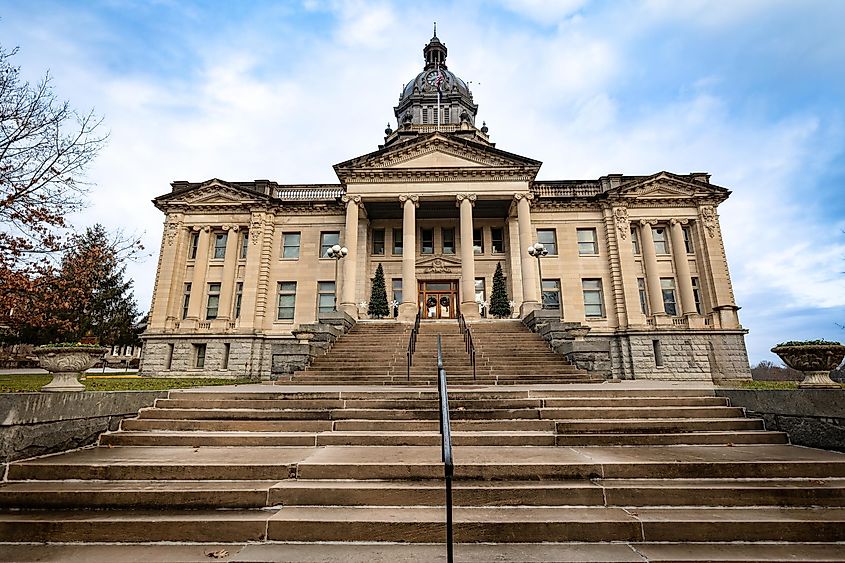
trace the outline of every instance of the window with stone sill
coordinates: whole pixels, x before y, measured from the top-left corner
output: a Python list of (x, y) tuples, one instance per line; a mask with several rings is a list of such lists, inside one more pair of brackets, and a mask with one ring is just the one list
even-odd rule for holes
[(699, 315), (702, 311), (701, 300), (701, 293), (700, 282), (698, 277), (692, 277), (691, 279), (694, 299), (696, 310)]
[(605, 309), (603, 297), (602, 283), (601, 279), (582, 279), (582, 286), (584, 305), (585, 317), (590, 318), (605, 318)]
[(335, 282), (331, 281), (318, 282), (318, 313), (332, 312), (336, 310), (336, 299)]
[(373, 229), (372, 250), (372, 255), (385, 255), (385, 229)]
[(474, 254), (482, 254), (484, 246), (483, 243), (483, 228), (474, 228), (473, 231), (473, 250)]
[(561, 308), (560, 289), (560, 279), (542, 279), (542, 307), (545, 309), (559, 310)]
[(241, 307), (243, 290), (243, 282), (237, 282), (236, 284), (235, 303), (234, 301), (233, 319), (239, 319), (241, 311)]
[(328, 252), (331, 247), (339, 244), (340, 239), (339, 238), (340, 234), (339, 231), (333, 231), (329, 232), (321, 232), (321, 237), (320, 258), (328, 258)]
[(434, 254), (434, 229), (428, 228), (422, 228), (421, 231), (421, 248), (420, 250), (421, 254)]
[(576, 230), (579, 255), (597, 255), (598, 251), (597, 236), (596, 229), (592, 228), (581, 228)]
[(246, 259), (248, 252), (249, 234), (248, 230), (243, 230), (241, 233), (241, 240), (240, 259)]
[(193, 344), (194, 350), (194, 367), (198, 369), (203, 368), (205, 363), (207, 345), (204, 343)]
[(214, 250), (213, 259), (220, 260), (225, 259), (226, 248), (228, 235), (227, 233), (215, 233), (214, 246)]
[(504, 229), (500, 227), (491, 227), (491, 235), (492, 253), (505, 253), (504, 233)]
[(402, 229), (394, 228), (392, 232), (393, 244), (393, 248), (392, 255), (402, 255), (403, 251), (403, 233)]
[(653, 227), (652, 230), (655, 252), (658, 255), (664, 255), (669, 254), (669, 248), (666, 233), (666, 228), (662, 227)]
[(687, 226), (682, 227), (685, 250), (687, 254), (694, 254), (692, 235), (691, 228)]
[(442, 238), (442, 242), (443, 254), (455, 254), (455, 228), (444, 228), (441, 230)]
[(639, 231), (637, 227), (632, 226), (630, 230), (633, 253), (635, 255), (639, 255), (641, 254), (639, 238)]
[(677, 316), (677, 307), (675, 289), (675, 282), (674, 278), (660, 278), (661, 289), (664, 303), (664, 312), (670, 316)]
[(537, 239), (544, 247), (547, 251), (549, 255), (557, 255), (556, 233), (556, 229), (537, 229)]
[(282, 235), (282, 258), (289, 260), (298, 260), (300, 255), (301, 232), (284, 232)]
[(182, 315), (183, 320), (187, 318), (190, 303), (190, 299), (192, 284), (190, 283), (185, 283), (183, 292)]
[(220, 283), (210, 283), (208, 286), (208, 293), (206, 315), (206, 320), (212, 320), (217, 318), (218, 314), (221, 285)]
[(648, 298), (646, 286), (644, 278), (638, 278), (637, 282), (639, 295), (639, 299), (641, 307), (641, 311), (644, 315), (649, 316)]
[(278, 282), (277, 312), (277, 320), (288, 321), (293, 321), (295, 312), (296, 282)]
[(189, 246), (190, 246), (189, 257), (190, 260), (196, 260), (198, 250), (199, 232), (191, 232)]

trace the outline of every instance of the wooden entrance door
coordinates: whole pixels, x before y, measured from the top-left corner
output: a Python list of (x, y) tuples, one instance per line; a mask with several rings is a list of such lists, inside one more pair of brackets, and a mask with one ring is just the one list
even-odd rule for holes
[(458, 282), (455, 280), (441, 280), (437, 281), (419, 281), (418, 304), (421, 310), (421, 318), (426, 319), (450, 319), (457, 318), (458, 310)]

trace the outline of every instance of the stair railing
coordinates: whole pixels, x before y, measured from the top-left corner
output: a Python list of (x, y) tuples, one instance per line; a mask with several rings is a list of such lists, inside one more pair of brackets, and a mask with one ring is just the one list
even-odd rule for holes
[(409, 342), (406, 353), (406, 367), (407, 365), (406, 374), (407, 380), (410, 381), (410, 370), (412, 366), (412, 360), (419, 331), (421, 316), (421, 311), (418, 310), (412, 330), (409, 338)]
[(473, 380), (476, 381), (476, 351), (469, 326), (468, 326), (462, 313), (458, 317), (458, 321), (459, 327), (464, 339), (466, 351), (469, 357), (473, 371)]
[(446, 374), (443, 364), (443, 358), (441, 336), (437, 335), (437, 354), (438, 384), (440, 415), (440, 424), (442, 459), (444, 466), (445, 485), (446, 531), (447, 561), (452, 563), (454, 559), (453, 546), (452, 492), (452, 481), (454, 470), (452, 454), (451, 431)]

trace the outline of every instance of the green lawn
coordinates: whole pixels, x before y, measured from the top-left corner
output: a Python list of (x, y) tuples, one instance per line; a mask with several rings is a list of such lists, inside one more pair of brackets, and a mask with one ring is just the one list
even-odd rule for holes
[[(798, 388), (798, 383), (793, 381), (750, 381), (746, 382), (742, 382), (737, 387), (743, 389), (762, 390), (792, 390)], [(840, 384), (841, 387), (845, 388), (845, 384)]]
[[(249, 379), (189, 378), (96, 378), (88, 377), (84, 382), (87, 391), (159, 390), (215, 385), (229, 385), (251, 383)], [(51, 376), (38, 374), (16, 374), (14, 375), (0, 375), (0, 393), (21, 392), (35, 392), (51, 381)]]

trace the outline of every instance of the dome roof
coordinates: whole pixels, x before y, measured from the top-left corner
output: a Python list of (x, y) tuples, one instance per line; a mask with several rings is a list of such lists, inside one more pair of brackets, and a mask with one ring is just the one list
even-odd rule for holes
[[(415, 90), (419, 94), (432, 94), (436, 95), (437, 89), (434, 83), (439, 69), (429, 69), (421, 72), (412, 80), (406, 84), (400, 97), (400, 104), (406, 98), (414, 94)], [(442, 93), (458, 93), (468, 98), (472, 97), (469, 89), (466, 83), (452, 72), (446, 68), (440, 66), (439, 71), (442, 75), (441, 90)], [(428, 78), (431, 73), (432, 77)]]

